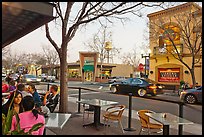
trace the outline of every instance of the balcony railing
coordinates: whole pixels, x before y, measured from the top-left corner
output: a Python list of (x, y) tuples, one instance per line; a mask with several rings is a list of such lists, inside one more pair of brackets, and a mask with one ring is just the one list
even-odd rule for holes
[[(171, 53), (176, 54), (177, 54), (175, 48), (171, 45), (167, 45), (169, 46), (164, 46), (163, 48), (156, 46), (158, 47), (154, 47), (153, 52), (154, 55), (160, 55), (173, 54)], [(183, 44), (179, 44), (175, 46), (177, 47), (177, 51), (178, 50), (180, 54), (183, 54)]]

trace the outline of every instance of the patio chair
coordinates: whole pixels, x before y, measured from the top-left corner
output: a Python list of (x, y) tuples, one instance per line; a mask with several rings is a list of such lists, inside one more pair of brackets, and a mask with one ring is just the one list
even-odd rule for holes
[(118, 126), (120, 126), (123, 134), (124, 132), (123, 127), (121, 122), (122, 118), (122, 115), (124, 111), (125, 107), (125, 105), (116, 105), (114, 106), (108, 107), (103, 115), (104, 121), (105, 131), (106, 133), (106, 127), (109, 126), (109, 121), (114, 121), (118, 122)]
[(148, 110), (139, 110), (137, 113), (138, 116), (141, 124), (141, 126), (139, 134), (140, 135), (142, 130), (143, 131), (145, 132), (146, 130), (149, 136), (150, 134), (151, 133), (161, 133), (163, 130), (163, 125), (158, 123), (155, 123), (151, 122), (149, 116), (145, 115), (145, 113), (155, 113), (154, 111)]
[(86, 114), (88, 119), (90, 114), (94, 114), (94, 107), (90, 105), (83, 104), (83, 126), (85, 123), (85, 118)]

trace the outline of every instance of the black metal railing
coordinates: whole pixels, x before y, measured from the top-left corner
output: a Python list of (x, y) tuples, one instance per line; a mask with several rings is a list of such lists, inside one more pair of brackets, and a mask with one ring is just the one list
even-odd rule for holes
[[(179, 117), (183, 118), (183, 107), (184, 105), (192, 108), (193, 110), (194, 108), (190, 106), (190, 105), (180, 101), (169, 100), (157, 98), (147, 97), (149, 98), (141, 97), (137, 97), (140, 98), (152, 100), (161, 101), (171, 103), (178, 104), (178, 113)], [(84, 90), (93, 91), (98, 92), (98, 90), (96, 90), (88, 88), (80, 87), (68, 86), (68, 88), (73, 89), (78, 89), (78, 101), (81, 101), (81, 91)], [(181, 125), (179, 125), (178, 134), (181, 135), (182, 135), (183, 130), (183, 126)], [(49, 91), (49, 86), (53, 84), (57, 84), (55, 83), (47, 83), (47, 88)], [(79, 102), (78, 104), (78, 112), (76, 113), (81, 113), (80, 111), (80, 107), (81, 105)], [(129, 101), (129, 106), (131, 106), (130, 102), (131, 103), (133, 103)]]

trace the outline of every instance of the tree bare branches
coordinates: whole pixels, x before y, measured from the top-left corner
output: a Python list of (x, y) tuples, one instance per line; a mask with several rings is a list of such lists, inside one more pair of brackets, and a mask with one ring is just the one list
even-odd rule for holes
[[(169, 17), (162, 17), (156, 20), (152, 20), (152, 22), (150, 22), (150, 38), (154, 44), (159, 46), (163, 48), (165, 52), (166, 53), (167, 53), (182, 63), (187, 68), (188, 68), (191, 73), (192, 81), (194, 86), (196, 85), (194, 70), (196, 64), (199, 63), (202, 56), (202, 14), (200, 17), (198, 13), (203, 9), (197, 9), (196, 11), (194, 10), (190, 10), (183, 12), (178, 13), (173, 15)], [(187, 56), (191, 57), (191, 63), (189, 66), (189, 59), (187, 62), (184, 57), (189, 57)], [(163, 45), (159, 45), (159, 44), (162, 40)], [(160, 41), (157, 41), (160, 37), (161, 37)], [(153, 41), (154, 38), (156, 41)]]
[(46, 32), (46, 36), (50, 42), (55, 48), (59, 54), (61, 67), (60, 70), (60, 87), (61, 91), (60, 98), (61, 96), (60, 105), (60, 112), (67, 112), (67, 92), (65, 92), (67, 89), (67, 48), (68, 44), (72, 39), (75, 35), (79, 27), (80, 26), (85, 25), (91, 22), (99, 22), (102, 24), (106, 21), (113, 22), (113, 19), (117, 19), (122, 20), (125, 18), (120, 15), (124, 15), (128, 13), (131, 13), (135, 15), (139, 15), (139, 10), (143, 7), (161, 6), (162, 2), (150, 3), (146, 3), (144, 6), (144, 2), (77, 2), (65, 2), (67, 3), (53, 2), (57, 5), (55, 7), (57, 15), (58, 15), (58, 19), (61, 23), (62, 36), (61, 40), (62, 40), (60, 44), (57, 44), (54, 39), (51, 36), (48, 24), (45, 25)]

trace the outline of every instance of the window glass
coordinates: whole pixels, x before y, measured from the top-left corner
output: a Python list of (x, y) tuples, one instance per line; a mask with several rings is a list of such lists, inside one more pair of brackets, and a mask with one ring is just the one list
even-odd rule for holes
[(144, 82), (142, 80), (138, 79), (133, 79), (132, 82), (132, 84), (142, 84)]

